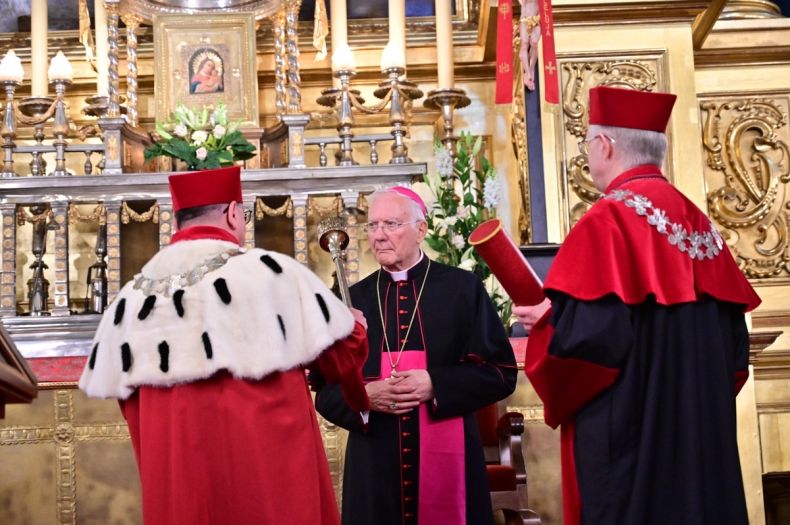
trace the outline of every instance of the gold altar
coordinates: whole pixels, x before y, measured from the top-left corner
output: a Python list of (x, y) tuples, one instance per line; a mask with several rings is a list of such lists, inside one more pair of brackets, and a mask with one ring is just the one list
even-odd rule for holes
[[(516, 239), (535, 241), (530, 190), (540, 178), (545, 208), (545, 241), (559, 243), (596, 198), (577, 142), (586, 134), (586, 91), (603, 83), (679, 94), (668, 132), (670, 147), (666, 169), (669, 179), (713, 218), (764, 302), (752, 316), (752, 375), (738, 399), (739, 442), (751, 524), (780, 523), (788, 519), (787, 492), (776, 489), (772, 481), (790, 469), (790, 273), (790, 125), (790, 23), (769, 0), (636, 0), (555, 0), (556, 67), (561, 99), (557, 106), (539, 102), (540, 137), (528, 136), (526, 102), (518, 73), (513, 104), (494, 104), (496, 0), (454, 0), (453, 37), (456, 83), (471, 103), (450, 113), (453, 127), (485, 138), (488, 154), (507, 186), (507, 197), (498, 209)], [(74, 63), (74, 78), (51, 102), (62, 101), (67, 120), (45, 125), (54, 141), (40, 152), (48, 167), (85, 176), (28, 176), (38, 141), (35, 126), (19, 125), (13, 136), (14, 156), (0, 180), (0, 220), (3, 224), (0, 280), (0, 319), (27, 358), (79, 355), (99, 316), (89, 307), (91, 267), (106, 258), (106, 292), (109, 300), (155, 250), (169, 242), (174, 224), (166, 184), (167, 162), (145, 164), (141, 155), (157, 115), (155, 75), (166, 74), (156, 56), (152, 18), (163, 2), (106, 0), (109, 41), (109, 91), (104, 101), (85, 102), (95, 94), (96, 74), (83, 59), (78, 31), (50, 33), (49, 45), (62, 48)], [(387, 39), (386, 18), (349, 20), (349, 40), (356, 53), (357, 75), (345, 79), (370, 107), (380, 89), (401, 93), (406, 132), (390, 111), (340, 110), (350, 90), (332, 86), (331, 64), (310, 45), (314, 23), (299, 19), (300, 0), (246, 2), (256, 21), (253, 45), (257, 91), (257, 126), (245, 130), (260, 152), (244, 169), (245, 207), (256, 212), (246, 242), (289, 253), (331, 282), (332, 260), (317, 247), (316, 226), (321, 218), (349, 209), (352, 222), (364, 215), (365, 194), (382, 185), (414, 182), (433, 172), (433, 141), (444, 136), (442, 111), (411, 100), (401, 78), (380, 73), (379, 57)], [(88, 400), (70, 381), (45, 383), (31, 405), (9, 405), (0, 424), (0, 523), (141, 523), (137, 472), (125, 424), (115, 401)], [(517, 392), (504, 404), (525, 416), (530, 505), (546, 524), (562, 523), (558, 433), (543, 424), (541, 403), (521, 373)], [(407, 19), (408, 79), (426, 93), (438, 87), (433, 16)], [(353, 232), (347, 255), (351, 282), (374, 267), (363, 235)], [(344, 435), (336, 428), (322, 421), (328, 458), (337, 489), (342, 477)], [(43, 262), (50, 289), (44, 315), (30, 315), (35, 261)], [(16, 48), (29, 71), (30, 42), (24, 34), (0, 34), (1, 50)], [(530, 174), (528, 144), (538, 139), (544, 172)], [(101, 228), (106, 229), (106, 252), (97, 253)], [(45, 242), (40, 257), (31, 250), (37, 238)], [(518, 50), (518, 16), (514, 16), (514, 40)], [(23, 82), (15, 97), (31, 94)], [(407, 153), (395, 146), (403, 139)], [(3, 145), (12, 134), (3, 130)]]

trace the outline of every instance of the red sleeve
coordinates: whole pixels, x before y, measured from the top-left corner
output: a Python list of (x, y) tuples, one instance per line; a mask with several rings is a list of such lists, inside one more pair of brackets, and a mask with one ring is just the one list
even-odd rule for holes
[(316, 361), (316, 365), (326, 382), (339, 384), (344, 398), (351, 409), (358, 412), (370, 409), (369, 400), (367, 396), (361, 371), (363, 365), (367, 358), (368, 352), (368, 342), (365, 328), (357, 321), (353, 332), (346, 338), (336, 342), (322, 353)]
[(578, 358), (555, 357), (549, 353), (549, 345), (555, 332), (550, 322), (552, 311), (548, 310), (533, 328), (528, 339), (525, 363), (525, 371), (532, 385), (544, 403), (544, 418), (547, 424), (554, 428), (566, 422), (580, 409), (600, 393), (613, 384), (619, 373), (618, 369), (604, 366)]

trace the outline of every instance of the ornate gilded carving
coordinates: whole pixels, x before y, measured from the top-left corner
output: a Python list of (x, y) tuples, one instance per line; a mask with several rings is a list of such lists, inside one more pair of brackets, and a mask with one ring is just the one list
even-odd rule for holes
[(563, 90), (562, 111), (562, 125), (565, 166), (562, 183), (564, 204), (567, 215), (567, 229), (577, 222), (589, 208), (602, 195), (595, 188), (590, 177), (586, 156), (578, 148), (577, 143), (586, 137), (587, 130), (587, 94), (590, 88), (602, 85), (627, 88), (644, 91), (654, 91), (658, 85), (659, 57), (644, 57), (642, 58), (602, 60), (589, 62), (575, 61), (561, 61)]
[(515, 92), (512, 104), (513, 117), (511, 123), (511, 139), (517, 161), (518, 171), (518, 183), (521, 200), (518, 223), (519, 227), (519, 240), (522, 245), (531, 242), (531, 225), (529, 165), (527, 142), (527, 120), (525, 105), (525, 90), (523, 82), (523, 70), (519, 63), (520, 34), (518, 21), (514, 19), (513, 33), (516, 77), (514, 82)]
[(76, 449), (79, 442), (90, 440), (128, 440), (129, 436), (126, 423), (120, 419), (116, 422), (85, 424), (76, 424), (75, 419), (74, 402), (73, 397), (75, 390), (56, 390), (53, 392), (54, 414), (52, 422), (32, 425), (12, 426), (0, 426), (0, 447), (33, 445), (37, 446), (50, 444), (55, 447), (55, 464), (51, 467), (54, 469), (56, 497), (56, 508), (55, 517), (52, 523), (59, 525), (71, 525), (77, 523), (77, 466)]
[(787, 125), (789, 97), (759, 97), (701, 100), (700, 107), (704, 120), (703, 145), (706, 156), (705, 179), (708, 190), (707, 196), (710, 215), (720, 228), (742, 270), (749, 278), (764, 279), (788, 278), (790, 271), (790, 241), (787, 236), (790, 218), (787, 195), (787, 184), (790, 180), (790, 132)]
[(139, 16), (132, 14), (125, 14), (122, 18), (126, 26), (127, 34), (127, 115), (130, 125), (137, 126), (138, 122), (138, 96), (137, 92), (138, 84), (138, 46), (137, 31), (142, 20)]

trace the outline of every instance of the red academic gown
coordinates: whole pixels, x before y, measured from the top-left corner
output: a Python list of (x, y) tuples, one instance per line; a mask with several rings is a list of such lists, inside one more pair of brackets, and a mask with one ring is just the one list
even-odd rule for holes
[[(140, 386), (130, 398), (119, 403), (127, 421), (141, 476), (144, 521), (146, 525), (214, 525), (218, 524), (251, 525), (288, 523), (333, 525), (340, 522), (321, 436), (303, 368), (272, 374), (260, 380), (238, 380), (223, 370), (207, 379), (170, 387)], [(367, 341), (364, 329), (357, 323), (353, 333), (324, 351), (316, 363), (326, 377), (341, 384), (346, 395), (363, 409), (367, 403), (359, 369), (367, 354)], [(174, 236), (174, 242), (190, 239), (216, 238), (235, 241), (220, 229), (198, 227), (184, 230)]]
[(747, 524), (747, 517), (736, 442), (735, 396), (748, 376), (748, 336), (743, 313), (756, 307), (760, 301), (707, 217), (667, 181), (656, 166), (638, 166), (620, 175), (571, 231), (553, 263), (544, 285), (553, 307), (534, 327), (529, 340), (524, 370), (544, 403), (546, 423), (553, 427), (561, 426), (564, 515), (566, 524)]

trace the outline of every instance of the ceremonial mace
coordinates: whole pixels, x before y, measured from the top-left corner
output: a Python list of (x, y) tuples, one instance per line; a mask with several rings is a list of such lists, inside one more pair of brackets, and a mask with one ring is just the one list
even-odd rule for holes
[(335, 264), (336, 276), (342, 301), (348, 306), (352, 307), (345, 267), (344, 254), (343, 250), (348, 246), (349, 240), (345, 222), (340, 216), (326, 218), (320, 221), (318, 225), (319, 243), (322, 249), (330, 253)]

